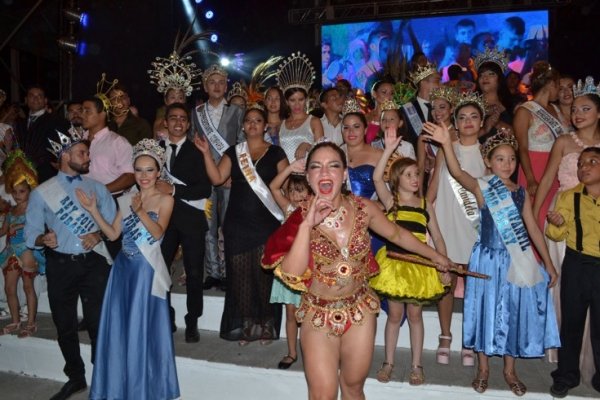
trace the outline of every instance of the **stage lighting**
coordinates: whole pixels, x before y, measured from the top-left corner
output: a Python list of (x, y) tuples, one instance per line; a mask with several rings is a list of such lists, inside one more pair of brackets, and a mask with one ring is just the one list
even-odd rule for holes
[(230, 65), (231, 61), (226, 57), (222, 57), (221, 56), (220, 61), (221, 66), (226, 67), (228, 67)]
[(212, 34), (210, 37), (210, 41), (214, 43), (216, 43), (218, 40), (218, 35), (216, 34)]
[(214, 16), (214, 12), (210, 10), (205, 13), (205, 18), (208, 19), (212, 19)]
[(68, 9), (68, 8), (63, 10), (66, 19), (72, 22), (79, 23), (82, 27), (87, 27), (89, 22), (89, 18), (88, 14), (77, 9), (78, 10), (72, 9)]
[(58, 46), (61, 50), (81, 56), (85, 55), (87, 48), (87, 44), (84, 42), (78, 42), (75, 38), (71, 37), (63, 37), (58, 39)]
[(195, 0), (195, 3), (198, 4), (202, 3), (202, 0)]

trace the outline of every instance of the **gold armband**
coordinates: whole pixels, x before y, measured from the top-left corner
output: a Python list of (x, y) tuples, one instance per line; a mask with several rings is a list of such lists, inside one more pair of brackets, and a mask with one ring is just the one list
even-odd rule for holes
[(305, 271), (301, 276), (296, 275), (287, 273), (282, 270), (280, 264), (274, 269), (274, 275), (278, 277), (284, 284), (292, 289), (302, 292), (306, 292), (308, 289), (306, 285), (305, 281), (309, 280), (312, 275), (312, 272), (308, 267)]

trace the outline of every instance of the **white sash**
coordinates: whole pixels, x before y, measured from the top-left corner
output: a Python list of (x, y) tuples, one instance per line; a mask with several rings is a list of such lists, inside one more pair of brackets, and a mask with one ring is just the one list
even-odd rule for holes
[(553, 116), (545, 109), (540, 105), (534, 101), (530, 101), (523, 104), (522, 106), (538, 117), (542, 122), (548, 126), (554, 136), (557, 137), (566, 132), (561, 122)]
[(502, 181), (495, 174), (477, 179), (488, 208), (510, 256), (510, 265), (507, 274), (507, 280), (519, 287), (531, 287), (543, 281), (544, 278), (540, 271), (540, 267), (532, 250), (527, 231), (519, 211), (512, 199), (511, 194)]
[(139, 218), (133, 211), (131, 207), (131, 201), (133, 194), (126, 194), (118, 198), (119, 208), (122, 214), (123, 219), (122, 223), (123, 231), (131, 232), (136, 244), (141, 253), (148, 262), (154, 271), (152, 285), (151, 294), (162, 299), (166, 299), (166, 295), (171, 285), (171, 281), (166, 264), (162, 255), (159, 241), (153, 238)]
[(221, 157), (230, 145), (225, 141), (225, 140), (219, 133), (217, 129), (214, 125), (208, 113), (208, 108), (206, 104), (197, 112), (199, 124), (212, 147)]
[[(45, 184), (38, 187), (39, 192), (49, 208), (62, 223), (77, 237), (89, 233), (98, 231), (99, 228), (92, 217), (81, 207), (78, 201), (72, 199), (62, 187), (57, 179), (51, 179)], [(105, 258), (109, 265), (113, 262), (104, 242), (100, 241), (92, 250)]]
[(268, 187), (256, 172), (255, 167), (249, 154), (248, 146), (247, 142), (242, 142), (235, 147), (238, 164), (242, 172), (253, 191), (273, 216), (281, 222), (285, 219), (282, 211), (274, 200)]
[(478, 229), (479, 223), (479, 210), (476, 199), (475, 195), (467, 190), (455, 179), (448, 173), (448, 179), (452, 192), (453, 192), (462, 212), (467, 220), (468, 220), (475, 229)]
[[(204, 210), (206, 203), (207, 199), (191, 200), (179, 199), (183, 202), (199, 210)], [(187, 186), (186, 184), (174, 176), (165, 168), (163, 168), (164, 178), (170, 182), (176, 184)]]
[(404, 109), (409, 120), (409, 122), (418, 137), (423, 129), (423, 122), (420, 117), (417, 111), (412, 102), (408, 102), (402, 106)]

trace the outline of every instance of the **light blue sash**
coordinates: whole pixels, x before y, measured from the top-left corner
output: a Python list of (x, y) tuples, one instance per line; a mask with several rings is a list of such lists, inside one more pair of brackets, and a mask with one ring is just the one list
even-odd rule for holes
[(478, 180), (484, 199), (510, 256), (511, 262), (507, 275), (507, 280), (519, 287), (531, 287), (544, 280), (530, 243), (527, 230), (523, 223), (521, 215), (512, 198), (509, 190), (496, 175), (481, 177)]

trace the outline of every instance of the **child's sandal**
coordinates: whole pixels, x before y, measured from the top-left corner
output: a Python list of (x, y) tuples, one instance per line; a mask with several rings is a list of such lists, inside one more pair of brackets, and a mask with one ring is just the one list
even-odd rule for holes
[(385, 362), (383, 362), (382, 365), (378, 371), (376, 377), (378, 381), (383, 383), (387, 383), (390, 381), (394, 366), (393, 364)]
[(18, 337), (19, 338), (26, 338), (31, 336), (37, 332), (37, 324), (33, 323), (34, 324), (27, 324), (27, 326), (19, 332)]
[[(436, 360), (438, 364), (447, 365), (449, 364), (450, 350), (450, 345), (449, 343), (448, 347), (441, 347), (441, 345), (439, 345), (437, 350), (436, 353)], [(451, 344), (452, 340), (452, 336), (440, 335), (438, 337), (439, 340), (448, 340)]]
[(421, 366), (413, 365), (409, 376), (409, 384), (414, 386), (423, 384), (425, 379), (424, 374), (423, 367)]
[(11, 334), (17, 332), (20, 328), (21, 322), (16, 322), (18, 323), (11, 323), (7, 325), (0, 331), (0, 335), (4, 335)]

